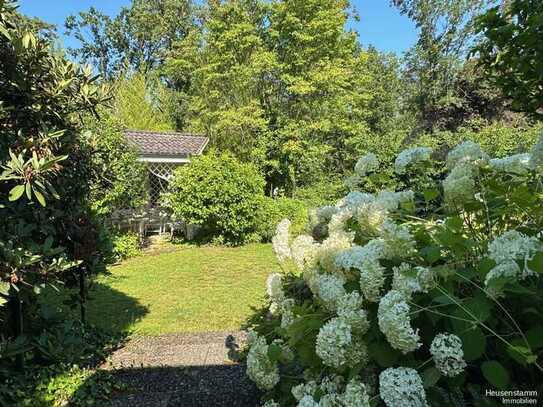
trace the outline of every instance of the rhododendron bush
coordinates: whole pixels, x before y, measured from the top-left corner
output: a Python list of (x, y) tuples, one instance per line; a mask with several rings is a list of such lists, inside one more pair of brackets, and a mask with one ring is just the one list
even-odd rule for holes
[[(283, 268), (283, 274), (272, 274), (267, 281), (270, 308), (253, 319), (247, 358), (247, 374), (264, 393), (265, 406), (418, 406), (499, 405), (500, 400), (485, 396), (486, 389), (543, 391), (543, 245), (541, 232), (543, 224), (543, 138), (530, 153), (492, 160), (475, 142), (465, 142), (452, 149), (443, 161), (430, 149), (419, 147), (402, 151), (389, 169), (372, 154), (360, 158), (348, 183), (352, 191), (335, 205), (318, 208), (312, 213), (310, 231), (299, 236), (290, 236), (288, 218), (282, 221), (273, 240), (274, 249)], [(369, 183), (384, 186), (377, 193), (367, 193), (361, 188)], [(385, 189), (392, 185), (399, 186), (396, 190)]]

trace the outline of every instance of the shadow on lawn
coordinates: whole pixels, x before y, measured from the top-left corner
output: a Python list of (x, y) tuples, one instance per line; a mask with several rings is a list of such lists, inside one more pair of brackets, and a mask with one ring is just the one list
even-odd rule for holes
[[(108, 402), (104, 402), (100, 405), (114, 407), (145, 406), (157, 406), (210, 407), (214, 406), (237, 407), (255, 407), (259, 405), (260, 395), (255, 387), (245, 375), (244, 367), (240, 365), (208, 365), (203, 366), (128, 368), (109, 372), (113, 379), (122, 385), (122, 390), (112, 393)], [(74, 398), (78, 396), (76, 391)]]

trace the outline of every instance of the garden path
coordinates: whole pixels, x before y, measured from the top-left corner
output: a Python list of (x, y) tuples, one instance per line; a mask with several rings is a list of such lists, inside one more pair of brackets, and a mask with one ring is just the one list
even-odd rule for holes
[(252, 407), (258, 405), (258, 393), (254, 386), (245, 376), (244, 368), (237, 363), (239, 347), (246, 339), (244, 332), (207, 332), (203, 333), (168, 334), (157, 336), (142, 336), (134, 337), (122, 348), (113, 353), (112, 358), (100, 368), (110, 371), (118, 381), (126, 386), (126, 390), (115, 395), (110, 403), (111, 407), (124, 406), (188, 406), (213, 406)]

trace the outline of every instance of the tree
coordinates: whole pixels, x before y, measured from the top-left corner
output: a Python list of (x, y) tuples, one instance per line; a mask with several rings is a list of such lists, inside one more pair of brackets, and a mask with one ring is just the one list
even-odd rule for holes
[(536, 0), (511, 0), (502, 7), (495, 6), (478, 18), (477, 27), (478, 31), (484, 35), (483, 39), (474, 49), (478, 56), (480, 65), (491, 79), (512, 101), (512, 108), (524, 112), (539, 120), (543, 119), (543, 2)]
[(176, 45), (172, 58), (167, 63), (166, 70), (177, 82), (190, 81), (190, 88), (187, 92), (187, 116), (185, 121), (188, 130), (209, 135), (211, 145), (223, 151), (230, 151), (242, 160), (255, 162), (262, 168), (265, 157), (268, 132), (268, 122), (262, 102), (269, 90), (270, 85), (266, 79), (270, 77), (274, 66), (274, 55), (266, 47), (262, 35), (265, 8), (263, 3), (258, 0), (231, 0), (227, 1), (211, 1), (204, 10), (205, 18), (204, 26), (196, 28), (182, 41)]
[(81, 12), (76, 16), (72, 15), (67, 18), (65, 23), (66, 33), (75, 37), (81, 43), (78, 48), (70, 49), (70, 53), (81, 61), (87, 63), (92, 63), (105, 78), (112, 79), (118, 72), (127, 71), (139, 71), (145, 73), (161, 65), (167, 52), (171, 47), (173, 42), (184, 37), (192, 24), (194, 6), (192, 0), (133, 0), (129, 7), (122, 7), (118, 15), (112, 18), (91, 7), (88, 11)]
[(419, 37), (417, 43), (407, 53), (405, 59), (405, 75), (411, 94), (410, 108), (419, 116), (419, 124), (417, 131), (432, 130), (441, 119), (447, 115), (442, 113), (450, 107), (462, 102), (462, 95), (456, 92), (456, 83), (470, 45), (474, 39), (474, 17), (481, 11), (485, 4), (485, 0), (394, 0), (393, 4), (404, 14), (413, 20), (419, 30)]

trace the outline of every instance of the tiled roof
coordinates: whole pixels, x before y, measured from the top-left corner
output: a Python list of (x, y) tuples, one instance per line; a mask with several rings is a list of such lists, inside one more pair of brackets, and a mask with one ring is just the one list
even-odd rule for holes
[(125, 130), (124, 134), (128, 144), (134, 147), (143, 155), (162, 155), (171, 156), (180, 155), (184, 156), (201, 154), (208, 142), (208, 138), (206, 137), (166, 131), (165, 132), (155, 131)]

